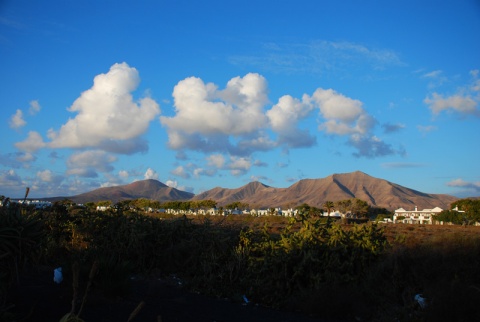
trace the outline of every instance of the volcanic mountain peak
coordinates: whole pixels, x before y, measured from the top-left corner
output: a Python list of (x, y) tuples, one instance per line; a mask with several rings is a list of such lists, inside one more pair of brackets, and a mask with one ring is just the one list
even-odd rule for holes
[(445, 195), (426, 194), (390, 182), (386, 180), (373, 177), (360, 171), (348, 173), (333, 174), (325, 178), (313, 179), (303, 179), (286, 188), (279, 188), (269, 187), (259, 182), (252, 182), (236, 189), (225, 189), (217, 188), (204, 192), (200, 195), (195, 196), (194, 199), (213, 199), (220, 205), (225, 205), (238, 200), (253, 205), (263, 207), (277, 207), (297, 205), (304, 203), (321, 208), (325, 201), (334, 201), (356, 198), (366, 201), (371, 205), (392, 210), (401, 207), (411, 208), (415, 206), (422, 208), (433, 208), (437, 206), (445, 209), (449, 207), (450, 203), (456, 201), (456, 197)]
[(264, 184), (258, 181), (253, 181), (237, 189), (250, 189), (254, 190), (265, 189), (270, 188), (270, 186)]
[(122, 200), (144, 198), (160, 201), (175, 200), (188, 200), (192, 198), (194, 194), (173, 188), (166, 185), (157, 180), (150, 179), (133, 182), (129, 184), (109, 187), (104, 187), (74, 196), (68, 198), (77, 203), (94, 202), (105, 200), (109, 200), (113, 203), (116, 203)]
[[(269, 186), (257, 181), (251, 182), (241, 187), (232, 189), (217, 187), (196, 195), (170, 187), (156, 180), (151, 179), (138, 181), (124, 185), (100, 188), (89, 192), (68, 198), (78, 203), (93, 201), (109, 200), (115, 203), (121, 200), (143, 198), (160, 201), (177, 200), (203, 200), (210, 199), (216, 201), (218, 206), (223, 206), (233, 202), (240, 201), (256, 208), (283, 207), (292, 207), (305, 203), (315, 207), (322, 208), (325, 201), (334, 201), (356, 198), (366, 201), (371, 205), (392, 210), (402, 207), (406, 209), (412, 209), (416, 206), (421, 209), (439, 207), (445, 209), (458, 198), (447, 195), (429, 194), (421, 192), (381, 179), (373, 177), (360, 171), (349, 173), (333, 174), (325, 178), (313, 179), (303, 179), (286, 188), (277, 188)], [(62, 199), (62, 197), (47, 198), (52, 201)]]
[(126, 190), (127, 189), (138, 189), (154, 187), (168, 187), (168, 186), (157, 180), (153, 179), (147, 179), (143, 180), (135, 181), (131, 183), (124, 186)]

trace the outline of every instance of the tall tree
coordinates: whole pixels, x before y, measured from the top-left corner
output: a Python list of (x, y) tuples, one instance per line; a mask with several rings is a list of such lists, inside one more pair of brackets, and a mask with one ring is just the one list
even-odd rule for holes
[(325, 211), (326, 210), (328, 214), (329, 217), (330, 215), (330, 214), (334, 208), (334, 202), (330, 201), (326, 201), (323, 203), (323, 207)]
[(348, 200), (341, 200), (336, 202), (335, 204), (335, 208), (345, 215), (349, 212), (351, 211), (351, 199), (346, 199)]
[(364, 217), (367, 215), (369, 208), (369, 206), (367, 202), (356, 198), (352, 200), (351, 207), (351, 213), (359, 217)]

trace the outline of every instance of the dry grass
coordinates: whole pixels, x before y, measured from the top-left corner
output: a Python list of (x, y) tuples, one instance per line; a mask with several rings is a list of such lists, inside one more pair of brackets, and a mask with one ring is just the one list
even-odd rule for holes
[(452, 240), (460, 238), (465, 239), (478, 239), (480, 242), (480, 226), (441, 225), (424, 225), (402, 224), (384, 224), (386, 238), (391, 244), (395, 245), (400, 243), (408, 247), (420, 246), (430, 244), (436, 244), (441, 243), (447, 240)]
[[(459, 238), (476, 239), (480, 240), (480, 226), (442, 225), (425, 225), (403, 224), (379, 224), (385, 229), (384, 231), (388, 241), (393, 245), (399, 244), (410, 247), (439, 243), (446, 240), (451, 240)], [(288, 218), (277, 216), (255, 217), (247, 215), (235, 215), (226, 217), (220, 216), (190, 216), (193, 222), (202, 223), (206, 217), (214, 224), (225, 226), (243, 227), (247, 226), (255, 230), (262, 229), (266, 226), (268, 231), (273, 234), (278, 233), (288, 224)]]

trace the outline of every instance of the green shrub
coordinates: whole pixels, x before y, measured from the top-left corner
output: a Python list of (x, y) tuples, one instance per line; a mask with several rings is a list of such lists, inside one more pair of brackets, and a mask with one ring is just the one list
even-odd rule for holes
[(5, 320), (9, 320), (12, 316), (8, 311), (12, 306), (7, 303), (7, 293), (13, 281), (18, 280), (20, 272), (24, 268), (37, 262), (39, 257), (38, 246), (43, 235), (41, 223), (36, 217), (34, 212), (17, 204), (8, 204), (7, 201), (6, 206), (0, 207), (0, 317)]
[[(477, 273), (480, 269), (480, 238), (467, 238), (461, 234), (448, 238), (440, 237), (419, 245), (406, 244), (406, 235), (397, 235), (392, 238), (393, 248), (387, 242), (383, 228), (377, 223), (341, 225), (326, 218), (311, 218), (304, 216), (299, 218), (238, 216), (219, 217), (205, 216), (177, 216), (163, 217), (159, 214), (144, 215), (127, 211), (98, 212), (72, 207), (58, 207), (38, 212), (31, 209), (1, 210), (0, 239), (0, 278), (10, 282), (16, 275), (16, 260), (23, 265), (42, 260), (50, 265), (70, 266), (75, 262), (86, 264), (98, 261), (99, 271), (94, 283), (106, 294), (128, 294), (132, 275), (153, 273), (166, 275), (175, 274), (191, 289), (216, 296), (241, 300), (244, 294), (251, 301), (268, 306), (302, 311), (322, 318), (343, 319), (358, 318), (370, 321), (434, 321), (448, 315), (454, 320), (476, 320), (480, 310), (469, 304), (468, 299), (479, 300), (480, 280)], [(427, 298), (429, 305), (424, 309), (419, 309), (414, 300), (415, 294), (421, 294)], [(442, 313), (447, 306), (451, 310), (447, 313)]]

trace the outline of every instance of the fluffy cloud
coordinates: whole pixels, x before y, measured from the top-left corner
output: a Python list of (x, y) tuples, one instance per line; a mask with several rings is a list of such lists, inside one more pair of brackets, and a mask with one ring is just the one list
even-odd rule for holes
[(34, 131), (30, 131), (26, 140), (19, 142), (15, 143), (15, 146), (19, 149), (26, 152), (35, 152), (40, 149), (45, 147), (47, 145), (46, 144), (43, 140), (43, 139), (39, 133)]
[[(146, 97), (134, 102), (131, 94), (137, 87), (140, 81), (139, 75), (136, 69), (130, 67), (125, 63), (114, 64), (106, 74), (100, 74), (95, 77), (93, 86), (79, 97), (68, 110), (77, 114), (75, 118), (71, 119), (61, 127), (59, 131), (50, 130), (48, 136), (51, 140), (48, 145), (53, 148), (70, 148), (99, 147), (119, 153), (129, 153), (132, 149), (137, 152), (139, 147), (132, 143), (139, 143), (135, 139), (146, 131), (150, 123), (160, 112), (159, 106), (153, 99)], [(123, 144), (127, 142), (128, 149), (120, 149), (119, 146)], [(141, 148), (145, 148), (144, 141)]]
[(299, 121), (307, 117), (313, 109), (313, 105), (309, 103), (309, 99), (306, 94), (301, 101), (288, 95), (285, 95), (279, 99), (278, 103), (271, 108), (266, 114), (269, 120), (271, 128), (274, 132), (278, 134), (278, 138), (279, 144), (284, 144), (291, 148), (302, 147), (308, 147), (314, 145), (316, 141), (315, 137), (310, 134), (308, 130), (302, 130), (297, 127)]
[(365, 136), (358, 134), (353, 134), (349, 139), (348, 144), (352, 146), (357, 149), (357, 152), (353, 153), (354, 156), (359, 157), (363, 157), (372, 158), (385, 156), (395, 154), (403, 154), (403, 151), (397, 151), (393, 149), (391, 145), (384, 142), (376, 136)]
[(477, 107), (478, 103), (472, 98), (468, 96), (463, 96), (458, 94), (446, 97), (443, 97), (443, 95), (437, 93), (433, 93), (430, 97), (425, 98), (424, 103), (427, 104), (434, 115), (437, 115), (443, 111), (455, 111), (461, 114), (469, 114), (476, 115), (480, 116), (480, 112)]
[[(395, 151), (371, 133), (376, 124), (376, 120), (366, 112), (361, 101), (347, 97), (331, 89), (318, 88), (311, 96), (305, 94), (299, 99), (285, 94), (270, 109), (266, 109), (268, 88), (266, 81), (261, 75), (251, 73), (241, 77), (236, 77), (227, 82), (225, 90), (219, 90), (217, 85), (210, 83), (204, 83), (200, 78), (192, 77), (180, 81), (175, 87), (173, 93), (176, 114), (172, 117), (160, 116), (160, 122), (168, 130), (168, 147), (183, 152), (189, 150), (212, 154), (207, 159), (207, 166), (217, 169), (229, 169), (222, 154), (242, 158), (250, 157), (255, 152), (271, 150), (280, 147), (287, 151), (291, 148), (308, 147), (316, 145), (316, 136), (312, 134), (308, 128), (301, 129), (302, 122), (308, 118), (317, 109), (322, 119), (318, 129), (330, 135), (350, 136), (350, 145), (357, 149), (356, 155), (369, 157), (386, 155)], [(386, 131), (395, 131), (403, 126), (398, 124), (385, 127)], [(193, 175), (204, 174), (206, 170), (201, 168)], [(242, 173), (246, 170), (230, 169), (236, 173)]]
[(129, 175), (128, 171), (124, 170), (120, 170), (118, 174), (121, 178), (128, 178), (129, 176)]
[(34, 100), (30, 101), (29, 113), (32, 115), (34, 115), (38, 113), (41, 109), (41, 107), (38, 101), (39, 100)]
[(206, 84), (199, 78), (191, 77), (181, 81), (175, 86), (173, 93), (176, 115), (172, 117), (160, 117), (161, 122), (167, 129), (169, 137), (169, 146), (173, 149), (179, 149), (186, 148), (205, 152), (222, 151), (232, 151), (238, 148), (229, 142), (229, 137), (247, 138), (251, 135), (258, 133), (260, 129), (266, 126), (266, 118), (263, 112), (263, 106), (268, 102), (266, 80), (258, 74), (248, 74), (242, 78), (238, 76), (230, 80), (224, 90), (218, 90), (217, 86), (211, 83)]
[(197, 167), (192, 170), (193, 175), (197, 178), (203, 175), (206, 176), (213, 176), (217, 173), (216, 169), (205, 169), (201, 167)]
[(190, 163), (185, 166), (179, 166), (170, 172), (173, 175), (184, 178), (189, 178), (192, 176), (196, 178), (203, 176), (214, 176), (220, 171), (228, 171), (233, 175), (237, 176), (242, 175), (249, 171), (253, 165), (259, 167), (267, 165), (259, 161), (252, 162), (250, 157), (227, 156), (220, 154), (214, 154), (206, 157), (204, 166), (199, 166), (193, 163)]
[[(167, 128), (170, 148), (177, 150), (192, 150), (207, 153), (219, 152), (239, 157), (246, 157), (257, 151), (266, 151), (279, 147), (286, 149), (312, 146), (316, 144), (316, 137), (307, 129), (301, 129), (301, 122), (310, 116), (313, 110), (318, 109), (323, 120), (318, 129), (332, 135), (352, 135), (359, 134), (363, 137), (371, 137), (370, 133), (376, 124), (376, 120), (364, 110), (362, 102), (345, 96), (331, 89), (317, 89), (312, 96), (305, 94), (299, 99), (284, 94), (270, 109), (265, 111), (265, 106), (268, 102), (266, 80), (259, 74), (248, 74), (243, 77), (236, 77), (230, 80), (224, 90), (219, 90), (215, 84), (205, 83), (199, 78), (191, 77), (181, 81), (176, 85), (173, 92), (176, 114), (172, 117), (160, 116), (160, 122)], [(210, 166), (217, 164), (215, 168), (222, 168), (217, 154), (213, 154), (208, 161)], [(365, 148), (365, 144), (351, 144), (352, 146)], [(367, 155), (379, 155), (377, 151)], [(363, 155), (364, 148), (358, 154)], [(388, 149), (381, 149), (386, 153)]]
[(197, 178), (200, 176), (205, 174), (206, 176), (206, 172), (205, 169), (204, 169), (200, 167), (199, 168), (195, 168), (193, 171), (193, 175)]
[(191, 187), (183, 186), (179, 185), (177, 181), (173, 180), (167, 180), (165, 184), (170, 187), (180, 190), (189, 192), (193, 192), (194, 189)]
[(319, 88), (314, 93), (312, 97), (313, 101), (317, 104), (323, 117), (326, 121), (319, 126), (319, 130), (324, 130), (330, 134), (344, 135), (349, 134), (364, 134), (370, 131), (374, 126), (376, 122), (363, 108), (361, 102), (347, 97), (331, 89), (324, 90), (326, 89)]
[(30, 153), (26, 152), (27, 153), (19, 152), (13, 152), (15, 153), (0, 154), (0, 165), (2, 165), (9, 168), (19, 168), (27, 166), (26, 164), (22, 164), (22, 163), (35, 161), (37, 158), (36, 156)]
[(116, 157), (103, 151), (97, 150), (93, 151), (87, 151), (73, 154), (67, 161), (67, 168), (68, 166), (67, 174), (76, 175), (82, 177), (88, 177), (90, 178), (98, 176), (97, 172), (111, 172), (115, 168), (110, 164), (114, 162), (118, 159)]
[[(311, 97), (312, 102), (314, 102), (319, 109), (320, 113), (325, 121), (319, 125), (319, 129), (331, 135), (348, 136), (348, 144), (357, 150), (352, 155), (359, 157), (375, 158), (393, 154), (404, 154), (405, 152), (400, 149), (396, 150), (392, 146), (373, 134), (372, 131), (375, 126), (377, 121), (363, 109), (363, 105), (360, 101), (345, 96), (331, 89), (326, 89), (318, 88)], [(383, 129), (387, 132), (393, 132), (404, 127), (401, 124), (393, 125), (386, 124)]]
[(151, 168), (148, 168), (145, 173), (144, 175), (144, 179), (153, 179), (158, 180), (159, 176), (157, 172)]
[(232, 175), (237, 176), (241, 175), (247, 172), (251, 167), (251, 161), (249, 158), (239, 157), (231, 157), (230, 164), (229, 162), (228, 168), (229, 168)]
[(14, 170), (10, 169), (11, 170), (1, 171), (0, 174), (0, 185), (4, 187), (9, 187), (15, 189), (21, 188), (25, 189), (25, 186), (21, 178)]
[(471, 115), (480, 117), (480, 111), (479, 107), (480, 97), (480, 79), (478, 78), (479, 72), (477, 69), (470, 72), (473, 79), (470, 85), (459, 88), (458, 92), (452, 95), (448, 95), (446, 96), (435, 92), (425, 98), (424, 102), (429, 108), (434, 115), (438, 115), (444, 111), (455, 112), (461, 115)]
[(56, 182), (59, 183), (63, 180), (62, 176), (56, 175), (50, 170), (46, 169), (48, 170), (40, 171), (38, 171), (35, 176), (43, 182), (52, 183)]
[(468, 190), (470, 190), (476, 193), (480, 193), (480, 182), (467, 182), (462, 179), (455, 179), (448, 183), (447, 182), (447, 186), (453, 187), (457, 187), (464, 188)]
[(223, 168), (223, 167), (225, 163), (225, 159), (223, 155), (219, 154), (215, 154), (207, 157), (208, 165), (213, 166), (217, 168)]
[(186, 179), (190, 177), (190, 175), (187, 171), (185, 167), (181, 166), (179, 166), (170, 172), (172, 173), (170, 174), (181, 177)]
[(173, 93), (177, 114), (174, 118), (161, 117), (162, 124), (166, 125), (169, 130), (188, 134), (199, 133), (204, 135), (217, 134), (241, 135), (256, 131), (263, 123), (265, 119), (261, 109), (266, 102), (266, 80), (258, 74), (248, 74), (243, 78), (237, 77), (229, 81), (224, 91), (218, 91), (214, 84), (204, 84), (202, 80), (192, 77), (179, 82), (175, 87)]
[(178, 182), (176, 181), (170, 180), (168, 180), (164, 183), (168, 186), (173, 188), (177, 188), (178, 186)]
[(10, 118), (9, 125), (10, 127), (15, 129), (18, 128), (22, 127), (26, 125), (26, 121), (23, 118), (23, 112), (19, 109), (17, 109), (15, 114)]

